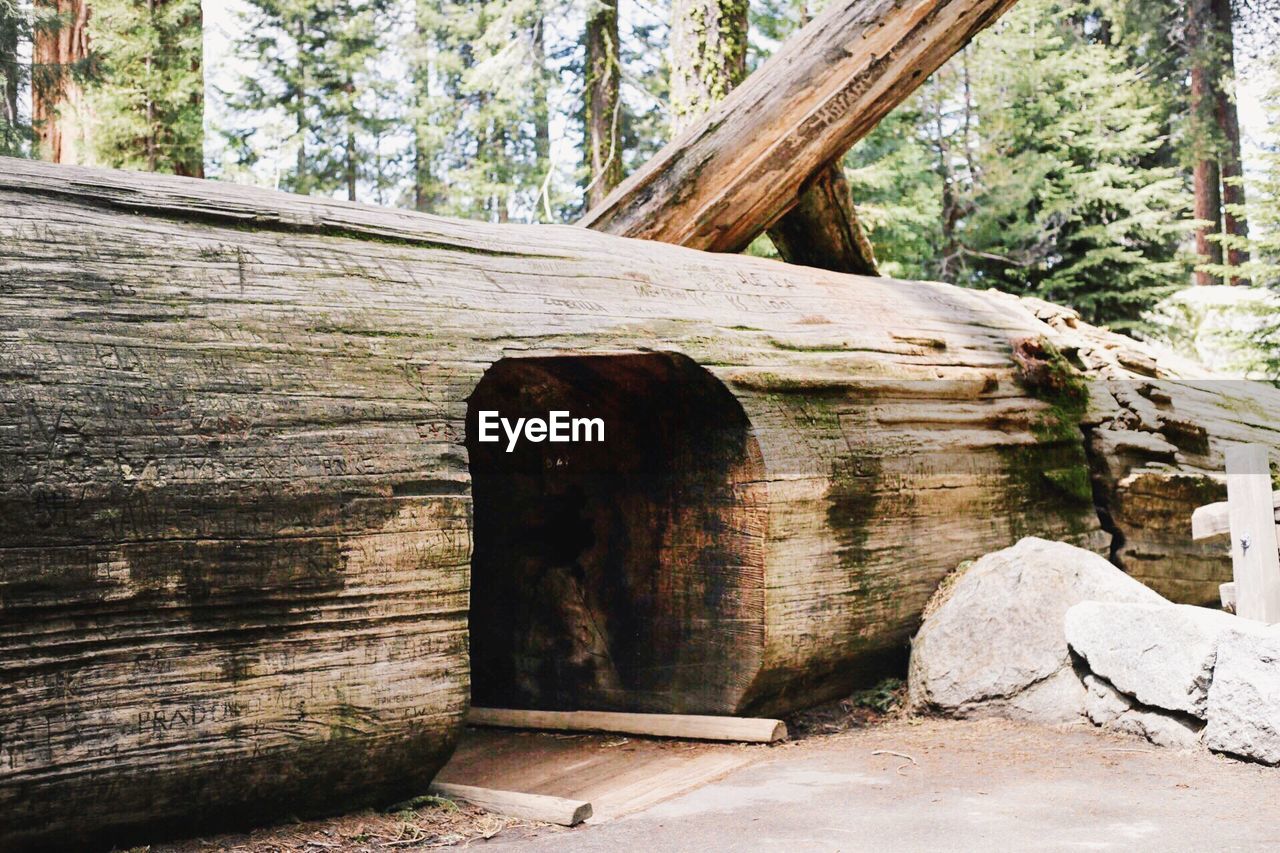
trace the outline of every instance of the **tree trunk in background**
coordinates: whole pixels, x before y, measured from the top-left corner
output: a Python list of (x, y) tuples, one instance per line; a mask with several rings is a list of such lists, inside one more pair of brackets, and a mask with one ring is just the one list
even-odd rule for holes
[(32, 122), (37, 134), (39, 157), (51, 162), (73, 164), (94, 164), (89, 134), (91, 122), (84, 89), (72, 78), (71, 69), (84, 63), (89, 57), (89, 29), (90, 6), (87, 0), (41, 0), (40, 8), (57, 15), (59, 26), (36, 31), (33, 49)]
[[(1195, 159), (1193, 170), (1196, 218), (1208, 222), (1195, 232), (1196, 250), (1200, 263), (1223, 264), (1238, 265), (1248, 261), (1248, 252), (1241, 248), (1225, 249), (1214, 235), (1226, 234), (1236, 238), (1248, 238), (1248, 225), (1241, 208), (1245, 200), (1238, 114), (1234, 92), (1234, 44), (1231, 0), (1189, 0), (1187, 20), (1187, 43), (1190, 71), (1190, 136)], [(1194, 279), (1198, 286), (1219, 283), (1218, 277), (1210, 273), (1197, 271)], [(1233, 278), (1231, 284), (1248, 283), (1240, 278)]]
[(746, 75), (746, 58), (748, 23), (748, 3), (744, 0), (673, 0), (671, 7), (670, 53), (670, 98), (676, 132), (681, 131), (726, 96)]
[[(550, 112), (546, 71), (545, 22), (540, 10), (533, 24), (532, 37), (535, 67), (534, 90), (534, 142), (537, 173), (543, 181), (540, 185), (545, 193), (545, 182), (549, 180), (550, 164)], [(543, 207), (545, 199), (540, 196), (537, 204)], [(547, 220), (551, 219), (548, 211)]]
[[(1233, 20), (1230, 0), (1212, 0), (1213, 21), (1219, 38), (1221, 66), (1217, 87), (1215, 116), (1222, 139), (1219, 170), (1222, 182), (1223, 230), (1225, 234), (1242, 239), (1248, 238), (1248, 226), (1242, 207), (1245, 202), (1245, 189), (1241, 182), (1243, 175), (1239, 119), (1235, 94), (1235, 77)], [(1227, 263), (1236, 266), (1249, 261), (1249, 252), (1243, 248), (1236, 247), (1225, 249)], [(1231, 284), (1249, 284), (1245, 279), (1232, 278)]]
[(17, 10), (4, 6), (0, 6), (0, 78), (3, 78), (3, 88), (0, 92), (0, 118), (6, 125), (7, 133), (0, 134), (0, 138), (13, 135), (19, 124), (19, 81), (18, 28)]
[[(1220, 192), (1220, 175), (1217, 161), (1213, 159), (1198, 159), (1193, 170), (1194, 198), (1194, 218), (1211, 223), (1198, 227), (1195, 232), (1195, 247), (1200, 263), (1222, 264), (1222, 246), (1213, 236), (1220, 234), (1221, 197)], [(1194, 274), (1196, 285), (1212, 285), (1218, 283), (1216, 276), (1209, 272), (1197, 270)]]
[(620, 141), (620, 68), (617, 52), (619, 40), (617, 0), (603, 0), (594, 6), (586, 26), (585, 116), (586, 144), (585, 158), (589, 169), (589, 182), (586, 192), (586, 206), (588, 210), (598, 205), (622, 179), (622, 155)]
[(173, 45), (161, 43), (160, 59), (181, 54), (181, 44), (193, 41), (199, 47), (191, 51), (192, 55), (188, 62), (189, 70), (195, 73), (194, 84), (190, 88), (187, 100), (188, 107), (192, 110), (192, 120), (185, 123), (176, 131), (183, 134), (183, 138), (172, 138), (176, 128), (161, 126), (160, 131), (171, 161), (165, 165), (178, 175), (201, 178), (205, 176), (203, 147), (204, 137), (203, 30), (203, 9), (201, 4), (196, 4), (194, 11), (182, 20)]
[[(1190, 0), (1188, 7), (1187, 41), (1190, 69), (1190, 131), (1195, 160), (1193, 172), (1195, 218), (1205, 222), (1195, 230), (1195, 245), (1199, 263), (1220, 264), (1222, 260), (1221, 245), (1213, 237), (1221, 232), (1221, 208), (1220, 175), (1213, 137), (1213, 116), (1216, 106), (1215, 64), (1213, 58), (1211, 0)], [(1217, 278), (1209, 272), (1195, 271), (1196, 285), (1212, 285)]]
[(767, 232), (779, 254), (786, 262), (861, 275), (879, 275), (873, 247), (860, 225), (842, 165), (838, 161), (830, 164), (818, 174), (801, 196), (796, 206)]

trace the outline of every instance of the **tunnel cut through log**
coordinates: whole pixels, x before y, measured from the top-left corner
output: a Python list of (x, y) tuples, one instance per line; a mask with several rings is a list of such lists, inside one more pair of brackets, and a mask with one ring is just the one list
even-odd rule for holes
[[(562, 710), (588, 709), (685, 713), (731, 713), (761, 664), (763, 646), (765, 489), (761, 454), (742, 406), (721, 382), (682, 354), (637, 354), (503, 358), (488, 370), (469, 399), (466, 441), (470, 462), (474, 507), (471, 613), (472, 698), (475, 705)], [(479, 441), (479, 416), (487, 410), (507, 419), (546, 418), (552, 410), (604, 421), (604, 441), (555, 442), (520, 440), (511, 451), (505, 433), (498, 442)]]

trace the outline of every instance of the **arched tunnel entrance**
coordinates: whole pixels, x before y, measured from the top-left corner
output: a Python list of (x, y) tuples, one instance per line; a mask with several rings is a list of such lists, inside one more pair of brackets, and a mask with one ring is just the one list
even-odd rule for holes
[[(675, 353), (505, 358), (490, 366), (469, 400), (466, 435), (474, 505), (470, 630), (473, 703), (479, 706), (565, 710), (582, 709), (682, 713), (731, 713), (760, 665), (763, 645), (765, 493), (761, 455), (742, 406), (726, 387), (687, 357)], [(522, 436), (512, 449), (503, 428), (498, 441), (480, 441), (480, 413), (495, 412), (510, 425), (518, 418), (547, 418), (553, 410), (603, 421), (603, 441), (536, 442)]]

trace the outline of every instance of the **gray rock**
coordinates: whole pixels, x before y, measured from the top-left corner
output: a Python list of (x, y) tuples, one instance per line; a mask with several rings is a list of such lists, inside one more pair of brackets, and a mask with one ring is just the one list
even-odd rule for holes
[(1065, 632), (1070, 648), (1087, 661), (1090, 671), (1107, 679), (1115, 688), (1149, 706), (1204, 718), (1208, 692), (1219, 637), (1228, 631), (1253, 632), (1265, 630), (1265, 625), (1220, 611), (1188, 605), (1086, 601), (1070, 608), (1065, 617)]
[(1118, 691), (1108, 681), (1092, 674), (1088, 674), (1082, 680), (1087, 691), (1084, 707), (1086, 716), (1096, 725), (1104, 726), (1112, 722), (1134, 706), (1133, 700)]
[(913, 643), (909, 676), (909, 703), (912, 710), (960, 716), (1003, 715), (1054, 722), (1078, 719), (1083, 710), (1085, 691), (1072, 669), (1062, 626), (1067, 609), (1078, 602), (1095, 599), (1112, 601), (1163, 602), (1162, 597), (1121, 572), (1097, 554), (1067, 544), (1026, 537), (1013, 547), (981, 557), (951, 585), (944, 602), (931, 609)]
[(1196, 747), (1199, 743), (1200, 732), (1205, 724), (1199, 720), (1185, 715), (1162, 713), (1153, 709), (1134, 708), (1125, 712), (1108, 724), (1107, 728), (1136, 735), (1145, 739), (1155, 745), (1171, 748), (1188, 749)]
[(1050, 676), (1005, 699), (992, 700), (987, 706), (988, 715), (1047, 723), (1067, 723), (1078, 722), (1086, 691), (1079, 677), (1069, 665)]
[(1220, 637), (1212, 682), (1208, 692), (1207, 715), (1204, 742), (1210, 749), (1252, 759), (1269, 764), (1280, 764), (1280, 633), (1273, 630), (1267, 632), (1231, 633)]
[(1196, 745), (1203, 725), (1200, 721), (1187, 715), (1166, 713), (1138, 704), (1130, 697), (1117, 690), (1108, 681), (1093, 674), (1086, 674), (1083, 680), (1087, 693), (1085, 700), (1085, 714), (1093, 723), (1109, 730), (1118, 731), (1138, 736), (1156, 745), (1174, 748), (1190, 748)]

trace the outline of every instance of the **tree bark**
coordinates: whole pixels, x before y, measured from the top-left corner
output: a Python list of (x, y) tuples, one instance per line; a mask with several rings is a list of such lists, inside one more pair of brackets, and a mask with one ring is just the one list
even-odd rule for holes
[(550, 203), (546, 196), (551, 175), (550, 147), (550, 105), (548, 101), (545, 31), (545, 21), (540, 9), (532, 25), (533, 58), (535, 65), (533, 100), (534, 110), (534, 150), (542, 196), (536, 203), (541, 208), (546, 219), (551, 220)]
[(841, 0), (834, 2), (710, 112), (694, 122), (580, 222), (600, 231), (725, 252), (739, 252), (796, 204), (801, 187), (866, 134), (930, 74), (1012, 4), (1012, 0)]
[(671, 5), (670, 46), (670, 98), (674, 128), (680, 132), (726, 96), (745, 78), (748, 29), (748, 3), (744, 0), (674, 0)]
[(787, 262), (858, 275), (879, 275), (873, 248), (859, 222), (849, 186), (841, 164), (837, 161), (824, 168), (802, 192), (798, 204), (767, 231), (769, 237), (782, 258)]
[[(1190, 71), (1189, 125), (1194, 164), (1193, 169), (1194, 217), (1202, 222), (1195, 231), (1195, 245), (1199, 264), (1221, 265), (1223, 258), (1222, 246), (1219, 238), (1222, 232), (1222, 191), (1220, 159), (1221, 141), (1218, 136), (1218, 115), (1221, 111), (1222, 93), (1219, 81), (1221, 73), (1219, 31), (1213, 0), (1189, 0), (1187, 22), (1187, 42)], [(1216, 284), (1220, 280), (1214, 273), (1197, 269), (1194, 273), (1195, 284), (1202, 286)]]
[[(0, 337), (23, 345), (1, 348), (0, 493), (0, 671), (5, 689), (0, 848), (101, 849), (278, 817), (346, 810), (419, 792), (450, 752), (472, 689), (495, 672), (468, 664), (468, 617), (480, 615), (475, 565), (558, 607), (547, 644), (523, 643), (525, 674), (565, 665), (555, 644), (633, 667), (645, 680), (590, 682), (617, 709), (771, 715), (847, 694), (883, 654), (903, 647), (939, 581), (959, 564), (1032, 534), (1107, 550), (1128, 571), (1177, 601), (1208, 602), (1231, 573), (1229, 557), (1187, 534), (1191, 509), (1222, 497), (1222, 451), (1238, 443), (1275, 445), (1280, 391), (1267, 384), (1210, 382), (1046, 302), (928, 282), (843, 279), (839, 274), (556, 227), (466, 222), (208, 181), (0, 160)], [(666, 426), (683, 411), (717, 440), (707, 443), (661, 429), (633, 436), (648, 456), (532, 443), (529, 457), (492, 451), (473, 469), (471, 407), (487, 394), (504, 406), (537, 404), (562, 389)], [(477, 565), (478, 548), (500, 546), (505, 528), (516, 547), (539, 547), (547, 572), (496, 553)], [(598, 482), (653, 483), (660, 496), (630, 491), (618, 502), (591, 498)], [(1033, 360), (1049, 343), (1084, 367)], [(554, 475), (580, 488), (530, 496)], [(596, 477), (599, 463), (632, 466), (613, 479)], [(649, 575), (618, 585), (613, 565)], [(485, 512), (520, 496), (511, 511)]]
[(617, 0), (602, 0), (591, 7), (593, 11), (587, 21), (585, 37), (586, 47), (585, 101), (586, 153), (589, 181), (586, 191), (586, 206), (589, 211), (600, 203), (622, 179), (622, 156), (620, 136), (620, 67), (617, 53), (619, 40)]
[[(1222, 141), (1220, 160), (1220, 172), (1222, 183), (1223, 233), (1239, 240), (1248, 239), (1248, 223), (1243, 208), (1245, 201), (1240, 131), (1235, 89), (1234, 39), (1231, 0), (1212, 0), (1212, 9), (1215, 27), (1219, 35), (1221, 72), (1218, 76), (1215, 116)], [(1241, 246), (1229, 246), (1224, 252), (1227, 264), (1236, 267), (1250, 260), (1248, 251)], [(1231, 284), (1247, 285), (1248, 281), (1240, 276), (1232, 276)]]
[(73, 77), (72, 69), (83, 67), (90, 55), (89, 0), (41, 0), (42, 9), (57, 16), (58, 25), (54, 28), (37, 30), (33, 47), (32, 121), (36, 131), (40, 158), (55, 163), (94, 164), (91, 132), (92, 118), (84, 89)]

